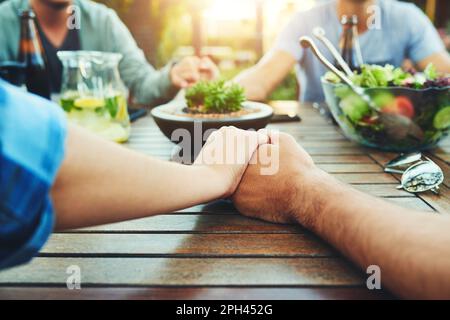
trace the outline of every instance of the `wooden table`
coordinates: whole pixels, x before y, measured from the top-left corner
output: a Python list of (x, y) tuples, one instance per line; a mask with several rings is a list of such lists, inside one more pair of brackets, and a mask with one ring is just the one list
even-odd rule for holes
[[(366, 274), (357, 269), (328, 245), (300, 226), (277, 225), (241, 217), (228, 202), (223, 201), (190, 208), (182, 211), (139, 220), (102, 226), (53, 235), (38, 257), (30, 264), (0, 273), (0, 298), (96, 298), (193, 299), (351, 299), (389, 298), (388, 293), (368, 291), (365, 286)], [(383, 173), (382, 164), (394, 156), (358, 146), (346, 140), (335, 127), (310, 106), (303, 106), (299, 109), (303, 122), (270, 125), (275, 128), (291, 133), (311, 154), (318, 165), (335, 176), (359, 189), (403, 206), (443, 214), (450, 212), (449, 176), (450, 141), (446, 140), (431, 156), (444, 170), (447, 176), (440, 197), (429, 193), (417, 196), (396, 189), (398, 177)], [(164, 159), (168, 159), (173, 146), (159, 131), (150, 117), (134, 123), (129, 148)], [(66, 289), (67, 268), (71, 266), (79, 266), (81, 273), (81, 290)]]

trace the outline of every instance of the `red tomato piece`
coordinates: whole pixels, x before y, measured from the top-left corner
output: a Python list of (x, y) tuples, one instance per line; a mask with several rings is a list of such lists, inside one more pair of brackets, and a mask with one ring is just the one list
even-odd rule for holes
[(382, 109), (382, 112), (399, 114), (405, 116), (409, 118), (413, 118), (415, 114), (414, 106), (413, 105), (409, 98), (403, 96), (399, 96), (394, 99), (393, 103), (390, 104)]

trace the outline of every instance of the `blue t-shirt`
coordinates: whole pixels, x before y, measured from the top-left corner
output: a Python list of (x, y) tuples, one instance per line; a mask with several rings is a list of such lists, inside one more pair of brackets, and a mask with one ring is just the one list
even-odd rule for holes
[(38, 253), (52, 232), (54, 219), (53, 208), (49, 192), (64, 156), (64, 149), (66, 133), (66, 121), (63, 113), (57, 105), (34, 95), (29, 94), (0, 80), (0, 269), (9, 267), (27, 262)]
[[(371, 25), (380, 28), (371, 28), (359, 36), (359, 40), (364, 62), (370, 64), (391, 64), (395, 66), (400, 66), (407, 57), (416, 63), (435, 53), (444, 51), (445, 47), (430, 20), (420, 9), (413, 4), (391, 0), (376, 0), (374, 10), (370, 10), (373, 18), (379, 16), (378, 21), (370, 20)], [(296, 13), (279, 36), (273, 50), (279, 50), (290, 53), (299, 63), (297, 73), (301, 89), (300, 101), (319, 102), (324, 100), (320, 79), (326, 71), (325, 67), (321, 64), (311, 51), (302, 49), (299, 44), (299, 37), (304, 36), (309, 36), (315, 39), (312, 33), (315, 27), (320, 26), (325, 30), (327, 38), (338, 48), (342, 28), (337, 12), (337, 2), (333, 0), (317, 6), (308, 11)], [(316, 41), (319, 48), (330, 61), (334, 61), (331, 55), (320, 41)]]

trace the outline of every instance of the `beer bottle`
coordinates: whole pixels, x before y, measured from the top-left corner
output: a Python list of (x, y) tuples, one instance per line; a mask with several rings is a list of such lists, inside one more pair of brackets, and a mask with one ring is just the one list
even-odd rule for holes
[(19, 50), (19, 62), (25, 66), (25, 83), (28, 91), (50, 100), (51, 93), (50, 80), (46, 64), (45, 54), (43, 51), (39, 35), (37, 31), (34, 12), (30, 10), (25, 10), (20, 14), (21, 26), (21, 32)]
[[(352, 71), (359, 71), (363, 63), (363, 60), (358, 38), (358, 31), (357, 27), (358, 23), (358, 19), (356, 15), (353, 15), (350, 19), (348, 16), (344, 15), (341, 20), (341, 23), (343, 27), (343, 31), (340, 42), (340, 46), (341, 54), (344, 60), (349, 66)], [(338, 64), (339, 69), (341, 69)]]

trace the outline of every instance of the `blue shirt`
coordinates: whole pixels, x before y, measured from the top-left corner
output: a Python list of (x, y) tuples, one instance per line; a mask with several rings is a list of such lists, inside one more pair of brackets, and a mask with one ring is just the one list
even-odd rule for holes
[(0, 80), (0, 269), (27, 262), (40, 250), (53, 230), (54, 217), (52, 204), (49, 192), (63, 158), (66, 133), (66, 121), (63, 113), (59, 107), (48, 101), (36, 96), (27, 93)]
[[(376, 0), (377, 11), (370, 12), (379, 14), (378, 24), (370, 24), (380, 28), (371, 28), (359, 36), (359, 40), (364, 62), (370, 64), (391, 64), (395, 66), (401, 66), (406, 57), (417, 63), (435, 53), (444, 51), (445, 47), (433, 25), (425, 14), (413, 4), (391, 0)], [(320, 26), (325, 30), (327, 38), (338, 48), (342, 28), (337, 12), (337, 2), (333, 0), (317, 6), (308, 11), (296, 13), (279, 36), (273, 50), (279, 50), (290, 53), (298, 62), (297, 74), (301, 90), (300, 101), (321, 102), (324, 98), (320, 78), (327, 71), (309, 49), (305, 50), (300, 47), (298, 39), (302, 36), (310, 36), (314, 38), (312, 34), (315, 27)], [(319, 48), (331, 62), (335, 61), (320, 41), (316, 41)]]

